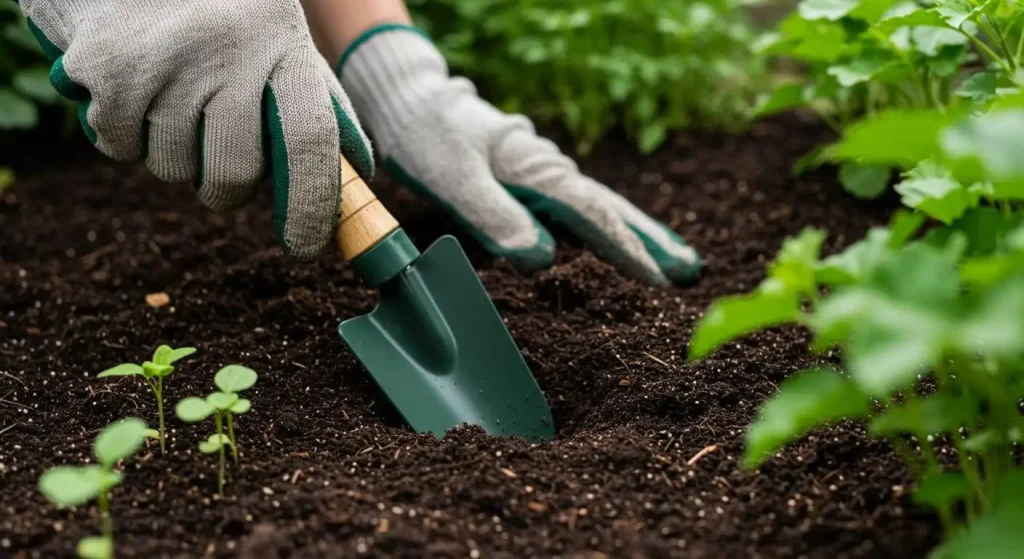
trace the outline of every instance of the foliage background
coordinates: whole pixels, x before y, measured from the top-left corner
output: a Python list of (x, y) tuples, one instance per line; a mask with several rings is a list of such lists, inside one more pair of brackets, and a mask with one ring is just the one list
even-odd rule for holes
[[(537, 122), (566, 128), (582, 154), (613, 128), (622, 128), (645, 153), (653, 150), (674, 130), (697, 126), (734, 129), (742, 125), (766, 75), (764, 64), (751, 50), (756, 34), (742, 0), (406, 0), (416, 23), (430, 34), (447, 57), (454, 72), (472, 79), (486, 99), (507, 111), (525, 113)], [(0, 131), (35, 128), (40, 120), (40, 107), (54, 105), (58, 120), (63, 119), (65, 108), (47, 82), (47, 65), (14, 3), (0, 0)], [(75, 127), (74, 118), (66, 118), (69, 129)]]

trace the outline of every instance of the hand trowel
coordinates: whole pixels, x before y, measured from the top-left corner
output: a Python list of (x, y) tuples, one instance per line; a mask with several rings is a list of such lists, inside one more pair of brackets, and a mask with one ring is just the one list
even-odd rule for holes
[(379, 300), (375, 309), (368, 314), (343, 321), (338, 332), (401, 415), (415, 431), (443, 437), (449, 429), (462, 424), (477, 425), (493, 436), (517, 436), (529, 441), (547, 440), (554, 436), (553, 418), (544, 396), (498, 312), (456, 238), (447, 235), (434, 242), (422, 254), (349, 163), (341, 157), (342, 197), (337, 240), (342, 254), (368, 287), (379, 289)]

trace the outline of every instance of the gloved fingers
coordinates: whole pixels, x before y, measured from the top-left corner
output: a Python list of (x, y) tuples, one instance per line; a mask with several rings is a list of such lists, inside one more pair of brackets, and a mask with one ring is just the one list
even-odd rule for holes
[(219, 92), (204, 107), (196, 135), (199, 143), (198, 196), (203, 203), (212, 209), (219, 211), (234, 209), (249, 203), (256, 194), (257, 188), (264, 175), (264, 164), (261, 110), (262, 85), (257, 80), (252, 83), (240, 83)]
[(664, 274), (673, 282), (677, 284), (691, 283), (697, 279), (702, 268), (702, 261), (696, 250), (687, 244), (683, 238), (666, 225), (652, 218), (640, 210), (622, 196), (596, 181), (587, 177), (582, 177), (593, 196), (604, 200), (622, 217), (633, 232), (640, 237), (647, 251), (654, 259)]
[(562, 153), (552, 141), (537, 136), (527, 128), (518, 127), (510, 130), (493, 149), (492, 164), (496, 176), (516, 197), (524, 202), (533, 212), (544, 215), (566, 226), (598, 254), (629, 275), (642, 281), (659, 286), (668, 286), (669, 280), (639, 237), (607, 199), (596, 194), (571, 160)]
[[(549, 232), (518, 202), (495, 179), (485, 157), (455, 132), (441, 135), (445, 143), (412, 143), (421, 149), (400, 148), (382, 163), (392, 176), (411, 190), (433, 202), (454, 218), (489, 252), (497, 257), (506, 259), (519, 269), (529, 270), (549, 267), (554, 260), (554, 241)], [(444, 129), (439, 126), (426, 126), (418, 129), (439, 131)], [(432, 146), (424, 150), (423, 145)]]
[(146, 113), (153, 98), (163, 84), (146, 82), (131, 88), (118, 88), (109, 86), (117, 81), (111, 72), (134, 73), (131, 65), (135, 63), (129, 55), (115, 55), (125, 64), (111, 64), (109, 60), (97, 60), (90, 53), (91, 46), (88, 41), (82, 41), (71, 45), (68, 51), (58, 58), (51, 70), (51, 82), (63, 95), (79, 101), (78, 112), (79, 119), (88, 138), (101, 152), (117, 161), (135, 161), (143, 159), (146, 148)]
[(169, 100), (187, 99), (190, 95), (187, 80), (181, 80), (172, 84), (161, 93), (153, 104), (147, 117), (149, 122), (146, 167), (159, 179), (171, 182), (197, 182), (197, 187), (201, 185), (199, 172), (201, 157), (200, 145), (202, 128), (202, 112), (205, 99), (197, 98), (183, 108), (180, 102), (172, 104)]
[(269, 141), (269, 162), (274, 185), (275, 225), (280, 240), (286, 252), (299, 258), (310, 259), (321, 253), (332, 237), (340, 207), (339, 125), (333, 106), (330, 88), (324, 83), (317, 60), (320, 55), (311, 49), (301, 48), (286, 56), (272, 73), (264, 90), (263, 109)]
[(333, 108), (339, 129), (339, 144), (341, 152), (365, 181), (371, 181), (375, 172), (375, 165), (370, 142), (359, 122), (352, 104), (326, 59), (321, 56), (317, 59), (322, 77), (330, 92)]

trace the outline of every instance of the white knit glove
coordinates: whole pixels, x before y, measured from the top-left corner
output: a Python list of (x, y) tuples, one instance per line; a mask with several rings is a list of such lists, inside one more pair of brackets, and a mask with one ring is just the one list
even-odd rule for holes
[(341, 57), (337, 70), (374, 142), (385, 169), (415, 191), (430, 198), (461, 222), (490, 252), (526, 269), (550, 266), (554, 256), (554, 240), (530, 213), (542, 214), (564, 224), (600, 254), (632, 276), (657, 285), (694, 281), (702, 265), (696, 252), (667, 227), (649, 217), (617, 193), (580, 173), (576, 165), (551, 142), (536, 135), (529, 119), (504, 114), (478, 97), (472, 84), (462, 78), (450, 78), (445, 60), (428, 38), (413, 28), (390, 25), (369, 30), (356, 40)]
[(339, 209), (339, 150), (368, 179), (374, 171), (371, 150), (339, 81), (313, 44), (299, 0), (21, 0), (20, 4), (35, 35), (52, 61), (51, 81), (61, 94), (79, 102), (79, 117), (88, 137), (101, 152), (117, 160), (142, 160), (157, 177), (167, 181), (196, 181), (200, 200), (215, 210), (231, 209), (250, 202), (267, 171), (272, 173), (275, 191), (275, 221), (285, 251), (304, 259), (317, 255), (331, 239)]

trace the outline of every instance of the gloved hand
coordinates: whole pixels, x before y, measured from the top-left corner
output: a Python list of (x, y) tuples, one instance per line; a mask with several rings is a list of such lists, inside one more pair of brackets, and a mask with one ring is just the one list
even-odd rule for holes
[(697, 253), (667, 227), (654, 220), (607, 187), (580, 173), (574, 162), (560, 152), (553, 142), (536, 136), (532, 123), (523, 116), (508, 116), (479, 98), (472, 84), (463, 78), (450, 78), (445, 60), (429, 39), (413, 28), (391, 25), (373, 28), (354, 41), (342, 56), (336, 70), (375, 143), (385, 168), (408, 187), (434, 201), (461, 222), (490, 252), (526, 269), (548, 267), (554, 259), (554, 240), (530, 213), (544, 214), (565, 225), (601, 255), (632, 276), (656, 285), (689, 282), (697, 277), (701, 264)]
[(50, 80), (62, 95), (79, 102), (79, 117), (87, 136), (101, 152), (117, 160), (142, 160), (158, 178), (168, 181), (196, 181), (200, 200), (215, 210), (232, 209), (250, 201), (269, 167), (275, 188), (275, 222), (285, 251), (302, 259), (317, 255), (331, 239), (339, 209), (339, 149), (366, 179), (374, 169), (370, 146), (333, 71), (314, 46), (299, 0), (23, 0), (20, 4), (37, 39), (53, 62)]

